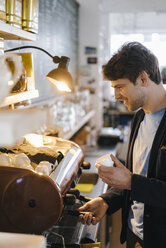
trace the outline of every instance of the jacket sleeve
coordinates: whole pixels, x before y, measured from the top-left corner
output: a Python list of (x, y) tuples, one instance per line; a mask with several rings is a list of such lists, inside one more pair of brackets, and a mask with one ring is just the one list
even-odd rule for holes
[(158, 179), (152, 178), (148, 178), (140, 175), (134, 174), (133, 173), (131, 184), (131, 200), (134, 200), (145, 203), (145, 204), (150, 205), (155, 207), (166, 208), (166, 182)]
[(121, 208), (123, 203), (124, 195), (124, 190), (122, 190), (111, 187), (106, 193), (101, 195), (100, 198), (101, 196), (106, 203), (107, 203), (109, 207), (108, 206), (107, 214), (111, 214), (115, 212)]

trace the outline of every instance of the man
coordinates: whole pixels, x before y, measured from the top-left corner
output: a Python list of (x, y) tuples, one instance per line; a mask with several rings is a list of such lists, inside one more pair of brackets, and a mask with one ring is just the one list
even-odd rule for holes
[(138, 110), (133, 120), (132, 124), (127, 157), (125, 167), (116, 157), (110, 155), (116, 167), (107, 167), (96, 165), (100, 178), (111, 187), (106, 193), (87, 203), (79, 209), (82, 211), (89, 211), (94, 213), (94, 218), (89, 214), (79, 216), (83, 224), (97, 224), (106, 213), (112, 214), (122, 207), (122, 220), (121, 243), (127, 242), (127, 248), (141, 247), (148, 248), (166, 248), (166, 91), (161, 82), (161, 78), (157, 59), (148, 49), (138, 42), (131, 42), (123, 45), (120, 49), (109, 61), (103, 68), (104, 77), (110, 80), (115, 91), (115, 99), (123, 101), (129, 110), (133, 111)]

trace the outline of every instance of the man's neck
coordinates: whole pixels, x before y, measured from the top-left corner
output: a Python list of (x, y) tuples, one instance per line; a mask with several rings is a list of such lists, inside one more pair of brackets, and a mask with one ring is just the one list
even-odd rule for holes
[(146, 104), (142, 107), (146, 114), (147, 113), (152, 113), (157, 111), (165, 107), (166, 107), (166, 91), (162, 84), (159, 85), (153, 84), (153, 87), (151, 87), (148, 93)]

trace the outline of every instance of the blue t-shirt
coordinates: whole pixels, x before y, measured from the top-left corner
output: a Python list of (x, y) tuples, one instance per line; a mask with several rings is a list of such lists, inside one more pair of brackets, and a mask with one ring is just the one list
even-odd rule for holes
[[(156, 112), (148, 114), (146, 112), (144, 119), (141, 123), (138, 132), (134, 145), (133, 152), (133, 173), (136, 174), (142, 175), (146, 177), (147, 176), (148, 168), (149, 157), (153, 141), (157, 130), (161, 120), (165, 112), (166, 108), (164, 108)], [(139, 238), (143, 240), (143, 219), (144, 207), (144, 203), (142, 203), (137, 201), (133, 201), (133, 203), (131, 207), (129, 212), (128, 225), (132, 232), (136, 234)]]

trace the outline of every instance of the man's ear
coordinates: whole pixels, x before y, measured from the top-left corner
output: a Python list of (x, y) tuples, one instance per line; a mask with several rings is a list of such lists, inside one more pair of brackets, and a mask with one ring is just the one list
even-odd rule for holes
[(148, 84), (149, 77), (147, 73), (144, 71), (142, 71), (139, 75), (139, 80), (141, 84), (141, 86), (146, 87)]

